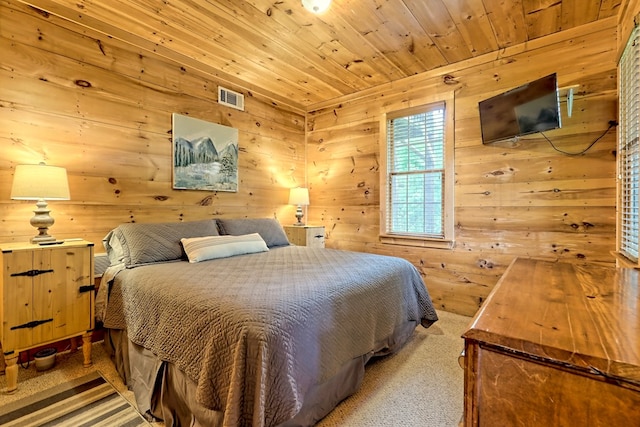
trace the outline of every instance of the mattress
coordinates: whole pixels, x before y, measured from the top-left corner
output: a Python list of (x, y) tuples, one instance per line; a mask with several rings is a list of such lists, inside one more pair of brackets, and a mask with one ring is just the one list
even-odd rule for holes
[[(147, 390), (136, 393), (148, 401), (142, 404), (151, 408), (159, 402), (153, 391), (159, 378), (166, 380), (170, 372), (179, 372), (191, 389), (196, 407), (215, 415), (216, 425), (247, 426), (312, 425), (359, 387), (365, 363), (373, 356), (395, 351), (403, 345), (418, 324), (427, 327), (437, 320), (437, 315), (420, 274), (412, 264), (402, 258), (321, 248), (283, 246), (268, 251), (192, 263), (184, 261), (159, 263), (118, 270), (108, 288), (109, 295), (102, 319), (106, 328), (125, 331), (138, 361), (156, 360), (140, 375)], [(175, 418), (167, 412), (163, 418)]]

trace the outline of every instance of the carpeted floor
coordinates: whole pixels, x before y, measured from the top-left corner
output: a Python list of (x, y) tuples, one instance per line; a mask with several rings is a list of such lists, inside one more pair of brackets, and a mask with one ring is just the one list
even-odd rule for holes
[[(440, 320), (429, 329), (419, 327), (405, 347), (396, 354), (371, 361), (368, 365), (363, 385), (357, 393), (344, 401), (319, 423), (317, 427), (382, 427), (386, 426), (456, 427), (461, 419), (463, 407), (463, 371), (458, 365), (457, 359), (463, 347), (462, 335), (472, 318), (440, 311)], [(82, 376), (93, 370), (98, 370), (128, 400), (135, 402), (132, 392), (128, 391), (118, 376), (112, 363), (104, 351), (102, 343), (94, 343), (93, 348), (93, 367), (86, 369), (82, 367), (82, 352), (58, 353), (55, 368), (39, 373), (33, 365), (19, 369), (18, 390), (12, 395), (5, 394), (6, 382), (4, 375), (0, 376), (0, 405), (5, 404)], [(162, 427), (163, 423), (152, 423), (156, 427)]]
[(368, 365), (362, 387), (359, 391), (344, 401), (316, 426), (320, 427), (331, 427), (335, 426), (348, 427), (451, 427), (458, 426), (463, 413), (463, 371), (458, 364), (458, 357), (463, 348), (462, 334), (470, 323), (471, 318), (441, 311), (437, 313), (441, 319), (428, 329), (418, 327), (411, 339), (402, 350), (395, 354), (372, 361)]

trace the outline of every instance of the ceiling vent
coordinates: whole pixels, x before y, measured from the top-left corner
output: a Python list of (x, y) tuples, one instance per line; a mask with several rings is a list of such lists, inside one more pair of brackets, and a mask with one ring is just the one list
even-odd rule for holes
[(239, 110), (244, 111), (244, 95), (240, 93), (232, 91), (228, 89), (218, 86), (218, 101), (220, 104), (228, 106)]

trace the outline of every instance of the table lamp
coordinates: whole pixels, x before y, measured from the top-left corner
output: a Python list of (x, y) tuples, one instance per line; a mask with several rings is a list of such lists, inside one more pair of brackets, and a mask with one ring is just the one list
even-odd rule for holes
[(30, 240), (31, 243), (38, 243), (55, 241), (55, 238), (48, 234), (48, 228), (54, 224), (54, 220), (49, 214), (50, 210), (48, 209), (46, 200), (70, 200), (70, 195), (66, 169), (61, 167), (51, 166), (42, 163), (35, 165), (16, 165), (11, 192), (11, 199), (18, 200), (36, 200), (37, 209), (33, 211), (35, 214), (30, 221), (31, 225), (38, 229), (39, 234)]

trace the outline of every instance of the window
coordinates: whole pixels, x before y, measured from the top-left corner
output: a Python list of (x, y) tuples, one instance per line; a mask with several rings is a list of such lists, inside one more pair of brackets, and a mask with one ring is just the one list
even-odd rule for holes
[(453, 239), (453, 164), (452, 160), (453, 144), (453, 114), (446, 108), (454, 102), (441, 101), (418, 107), (386, 114), (383, 133), (385, 158), (383, 164), (381, 201), (384, 205), (381, 226), (381, 238), (383, 242), (410, 245), (442, 247), (451, 247)]
[(640, 94), (640, 32), (637, 26), (633, 31), (621, 58), (619, 66), (619, 118), (620, 122), (618, 140), (618, 238), (618, 252), (633, 263), (638, 265), (639, 179), (639, 143), (640, 131), (639, 126), (640, 102), (638, 98)]

